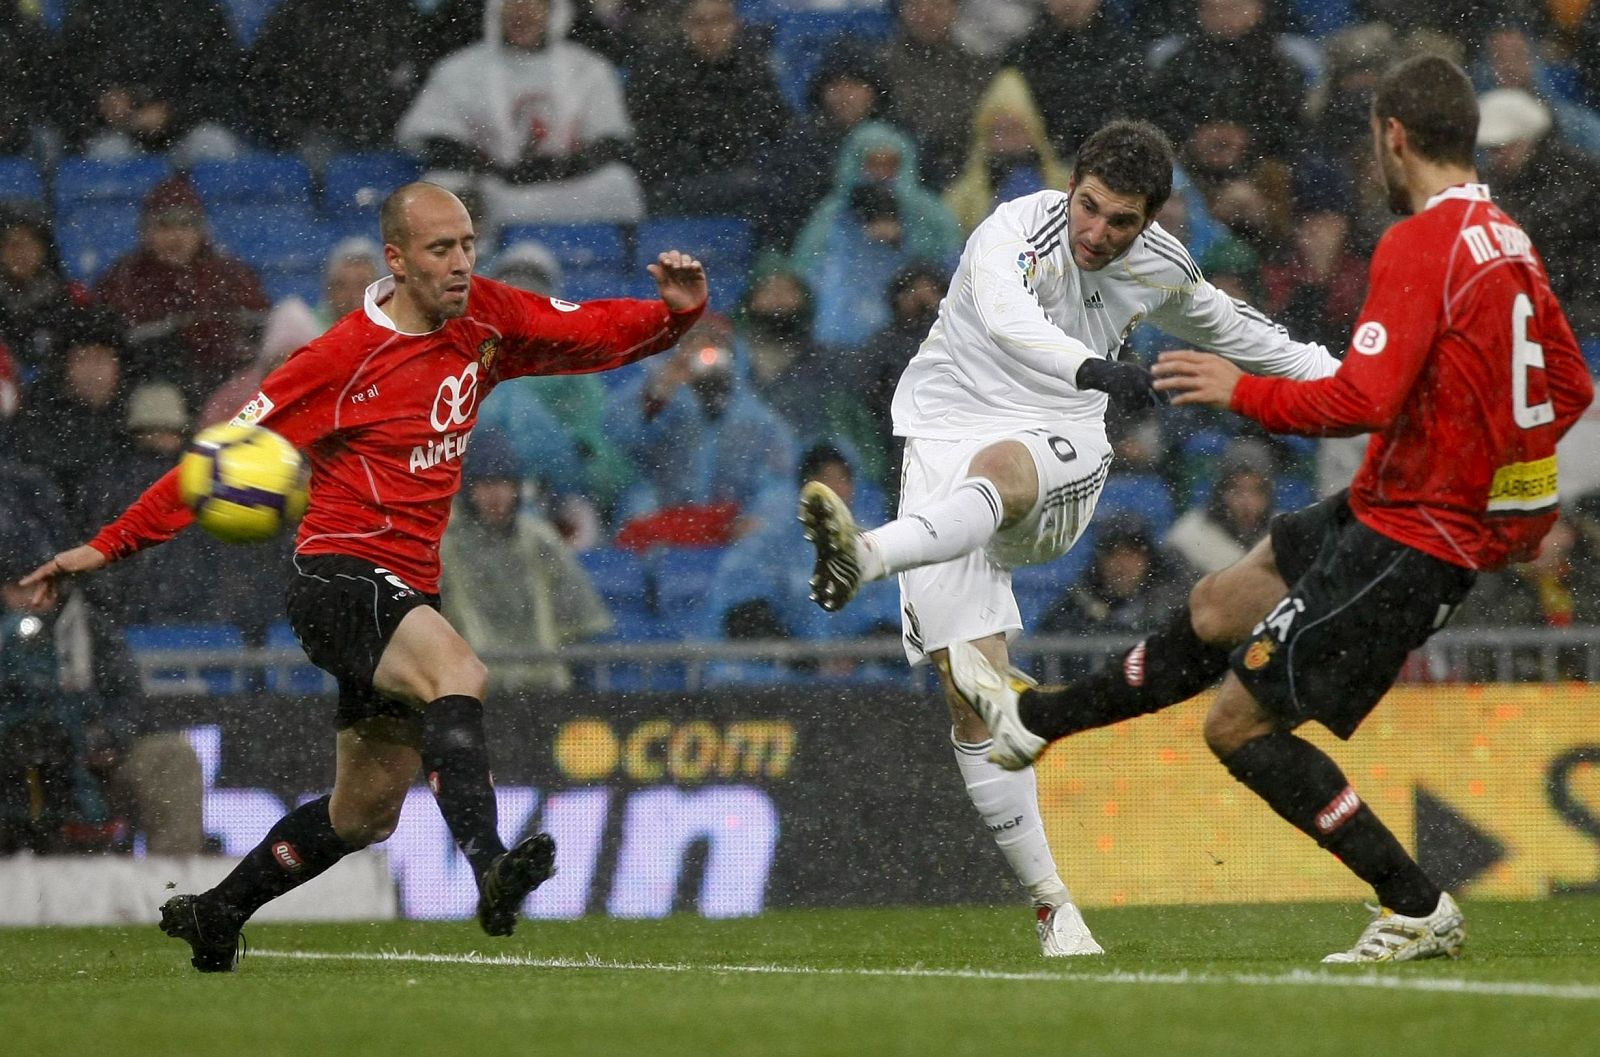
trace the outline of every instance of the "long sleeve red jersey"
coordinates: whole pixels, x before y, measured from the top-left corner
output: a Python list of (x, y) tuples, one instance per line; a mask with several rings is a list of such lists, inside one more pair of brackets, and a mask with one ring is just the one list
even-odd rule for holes
[(1331, 377), (1309, 382), (1246, 375), (1235, 389), (1231, 407), (1277, 432), (1329, 437), (1374, 432), (1349, 494), (1352, 513), (1372, 530), (1452, 564), (1488, 570), (1531, 557), (1557, 514), (1556, 442), (1591, 403), (1594, 389), (1570, 326), (1549, 285), (1543, 263), (1520, 227), (1492, 203), (1483, 184), (1453, 186), (1430, 199), (1422, 212), (1395, 225), (1381, 240), (1371, 262), (1369, 292), (1341, 369)]
[[(233, 421), (259, 423), (283, 435), (307, 455), (311, 469), (309, 506), (297, 534), (296, 553), (352, 555), (382, 565), (424, 593), (438, 592), (438, 549), (460, 481), (462, 461), (481, 401), (500, 380), (524, 375), (589, 373), (621, 366), (672, 346), (702, 310), (673, 313), (660, 301), (617, 299), (576, 304), (525, 292), (482, 277), (473, 278), (467, 313), (424, 335), (399, 332), (382, 308), (394, 289), (388, 276), (368, 289), (363, 311), (350, 314), (271, 373)], [(194, 519), (180, 500), (174, 470), (161, 478), (89, 543), (112, 561), (173, 537)]]

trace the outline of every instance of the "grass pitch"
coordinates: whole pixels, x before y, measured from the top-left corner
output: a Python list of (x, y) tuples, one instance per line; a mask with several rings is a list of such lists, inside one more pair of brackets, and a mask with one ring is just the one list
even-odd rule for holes
[(236, 975), (202, 976), (187, 967), (187, 948), (153, 928), (0, 930), (0, 1052), (35, 1057), (55, 1055), (468, 1055), (922, 1055), (1129, 1054), (1183, 1057), (1322, 1054), (1350, 1057), (1431, 1054), (1554, 1057), (1600, 1053), (1600, 898), (1571, 898), (1535, 903), (1469, 903), (1466, 958), (1370, 969), (1319, 966), (1320, 955), (1351, 944), (1366, 920), (1358, 905), (1136, 908), (1092, 911), (1087, 915), (1108, 956), (1047, 962), (1038, 956), (1027, 908), (788, 912), (741, 920), (524, 922), (513, 940), (489, 940), (468, 923), (264, 926), (247, 929), (253, 952)]

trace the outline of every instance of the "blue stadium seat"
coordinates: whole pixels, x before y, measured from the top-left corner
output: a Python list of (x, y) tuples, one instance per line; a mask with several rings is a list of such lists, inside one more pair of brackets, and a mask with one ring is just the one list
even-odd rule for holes
[(1600, 337), (1591, 337), (1580, 341), (1580, 345), (1584, 358), (1588, 365), (1591, 373), (1600, 374)]
[(289, 203), (310, 207), (310, 172), (302, 161), (292, 155), (250, 154), (229, 160), (199, 161), (192, 167), (191, 179), (208, 208), (230, 203)]
[(1088, 567), (1093, 554), (1093, 525), (1065, 555), (1047, 564), (1021, 566), (1012, 570), (1012, 588), (1020, 609), (1025, 626), (1034, 626), (1052, 602), (1063, 594), (1080, 579)]
[[(1297, 510), (1309, 505), (1318, 499), (1313, 481), (1294, 475), (1279, 475), (1274, 482), (1274, 508), (1279, 511)], [(1194, 482), (1191, 506), (1204, 506), (1210, 500), (1216, 480), (1204, 477)]]
[(65, 269), (73, 279), (90, 284), (97, 280), (112, 263), (136, 246), (138, 240), (139, 208), (137, 202), (91, 199), (59, 211), (56, 218), (55, 235)]
[(670, 249), (679, 249), (694, 255), (710, 268), (747, 271), (753, 262), (755, 238), (749, 221), (736, 217), (666, 217), (644, 220), (636, 230), (640, 266), (652, 262), (660, 252)]
[(54, 179), (54, 196), (58, 210), (86, 202), (117, 202), (138, 204), (149, 190), (172, 173), (164, 158), (139, 156), (116, 160), (101, 160), (78, 157), (64, 158), (57, 168)]
[[(314, 695), (334, 692), (337, 688), (336, 680), (331, 676), (306, 660), (302, 663), (285, 668), (268, 667), (265, 672), (264, 686), (269, 692), (290, 693)], [(264, 644), (267, 649), (287, 649), (302, 650), (287, 622), (279, 621), (268, 627)]]
[(306, 206), (263, 203), (237, 203), (215, 207), (208, 212), (217, 243), (256, 267), (272, 266), (282, 269), (320, 270), (325, 263), (327, 253), (336, 238), (335, 232)]
[(392, 190), (417, 178), (422, 170), (420, 164), (408, 155), (392, 152), (369, 152), (334, 155), (323, 170), (322, 207), (324, 215), (344, 234), (360, 234), (377, 237), (377, 211), (383, 200)]
[(1317, 500), (1316, 490), (1312, 482), (1303, 478), (1292, 476), (1279, 477), (1275, 484), (1275, 505), (1277, 510), (1282, 511), (1298, 510), (1310, 505)]
[(257, 268), (264, 289), (270, 301), (275, 304), (290, 298), (297, 298), (309, 306), (316, 306), (323, 298), (324, 277), (321, 269), (292, 265), (286, 266), (267, 264)]
[(644, 566), (638, 555), (633, 552), (614, 548), (598, 548), (579, 552), (577, 557), (595, 590), (613, 611), (633, 609), (642, 611), (646, 608), (647, 586)]
[(124, 634), (127, 647), (135, 655), (161, 651), (176, 651), (187, 655), (187, 663), (165, 665), (149, 672), (144, 681), (145, 692), (152, 694), (227, 694), (239, 692), (244, 686), (237, 666), (221, 661), (217, 654), (228, 655), (244, 648), (243, 636), (238, 628), (229, 624), (206, 624), (202, 625), (151, 625), (127, 627)]
[(682, 630), (695, 625), (694, 615), (709, 594), (712, 580), (726, 549), (719, 547), (669, 547), (653, 553), (651, 571), (654, 581), (657, 612)]
[(23, 157), (0, 156), (0, 200), (13, 201), (44, 202), (45, 198), (43, 180), (37, 168), (31, 160)]
[[(578, 302), (610, 298), (639, 296), (637, 292), (641, 285), (633, 273), (625, 271), (593, 270), (565, 273), (561, 286), (561, 296), (567, 300)], [(608, 371), (602, 378), (611, 382)], [(651, 280), (652, 291), (656, 290)]]
[(503, 248), (519, 241), (534, 240), (544, 245), (556, 258), (565, 273), (572, 274), (585, 272), (628, 273), (631, 269), (627, 245), (621, 228), (615, 225), (599, 223), (510, 225), (501, 231), (500, 244)]
[(240, 44), (245, 47), (250, 46), (278, 0), (224, 0), (224, 5), (236, 32)]
[(1164, 536), (1178, 515), (1169, 487), (1164, 479), (1154, 474), (1130, 474), (1120, 475), (1113, 473), (1108, 479), (1097, 508), (1098, 517), (1115, 512), (1126, 512), (1136, 514), (1143, 518), (1159, 536)]
[[(645, 220), (638, 226), (637, 241), (640, 268), (653, 261), (660, 252), (669, 249), (679, 249), (694, 255), (706, 266), (711, 287), (712, 303), (721, 311), (729, 311), (738, 304), (745, 291), (754, 257), (755, 239), (748, 220), (732, 217), (677, 217)], [(653, 282), (647, 296), (657, 296)]]
[(1220, 459), (1223, 454), (1235, 438), (1226, 432), (1218, 429), (1202, 429), (1183, 438), (1180, 447), (1182, 455), (1187, 459)]
[(886, 40), (894, 25), (894, 16), (887, 10), (873, 11), (827, 11), (781, 12), (774, 15), (773, 54), (772, 63), (779, 88), (787, 102), (799, 112), (806, 111), (805, 99), (811, 79), (827, 49), (839, 38), (879, 42)]

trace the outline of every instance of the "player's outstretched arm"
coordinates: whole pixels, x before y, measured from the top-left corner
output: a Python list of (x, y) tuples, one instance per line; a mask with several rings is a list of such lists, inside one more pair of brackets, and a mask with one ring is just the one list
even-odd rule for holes
[(661, 298), (674, 313), (682, 312), (702, 306), (708, 300), (708, 286), (705, 271), (700, 261), (689, 255), (675, 249), (660, 253), (656, 262), (648, 265), (647, 270), (657, 282)]
[(1240, 368), (1222, 356), (1193, 350), (1163, 352), (1154, 368), (1155, 389), (1168, 395), (1175, 406), (1194, 405), (1206, 406), (1230, 411), (1234, 391), (1243, 373)]
[(57, 594), (59, 580), (67, 576), (96, 570), (107, 564), (107, 558), (97, 549), (86, 544), (59, 553), (19, 581), (19, 586), (35, 588), (29, 603), (36, 609), (45, 608), (53, 602)]

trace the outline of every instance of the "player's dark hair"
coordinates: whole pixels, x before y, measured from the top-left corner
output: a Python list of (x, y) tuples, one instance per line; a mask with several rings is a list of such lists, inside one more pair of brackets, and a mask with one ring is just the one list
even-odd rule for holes
[(1145, 198), (1147, 220), (1160, 210), (1171, 194), (1175, 153), (1170, 141), (1162, 131), (1148, 121), (1119, 119), (1107, 124), (1088, 137), (1079, 147), (1072, 171), (1073, 183), (1081, 183), (1084, 178), (1092, 175), (1113, 192), (1122, 195), (1139, 195)]
[(1422, 157), (1437, 163), (1473, 167), (1479, 116), (1479, 108), (1471, 81), (1460, 67), (1444, 56), (1423, 53), (1390, 67), (1381, 79), (1374, 95), (1373, 113), (1380, 123), (1393, 117), (1405, 128), (1410, 146)]
[(848, 458), (837, 446), (826, 443), (820, 443), (813, 446), (804, 453), (799, 464), (799, 481), (803, 484), (813, 479), (824, 466), (837, 463), (843, 467), (846, 473), (853, 479), (853, 469)]

